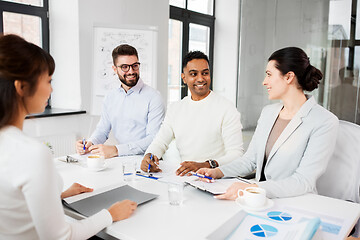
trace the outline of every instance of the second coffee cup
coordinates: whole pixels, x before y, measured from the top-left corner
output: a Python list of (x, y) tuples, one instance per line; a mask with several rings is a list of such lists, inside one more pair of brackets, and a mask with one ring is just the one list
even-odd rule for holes
[(104, 168), (105, 164), (105, 158), (99, 155), (91, 155), (87, 157), (87, 165), (89, 169), (100, 169)]
[(250, 207), (257, 208), (264, 206), (266, 202), (266, 190), (262, 188), (256, 187), (249, 187), (242, 190), (241, 188), (238, 192), (238, 197), (243, 199), (246, 205)]

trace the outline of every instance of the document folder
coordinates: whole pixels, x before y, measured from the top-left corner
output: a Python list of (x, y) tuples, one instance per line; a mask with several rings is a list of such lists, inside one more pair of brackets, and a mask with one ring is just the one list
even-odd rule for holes
[(87, 217), (92, 215), (102, 210), (102, 209), (106, 209), (116, 202), (121, 201), (127, 199), (131, 200), (135, 202), (139, 205), (147, 202), (154, 199), (160, 195), (143, 192), (131, 187), (127, 185), (125, 185), (115, 189), (92, 196), (75, 202), (69, 203), (63, 200), (63, 205)]

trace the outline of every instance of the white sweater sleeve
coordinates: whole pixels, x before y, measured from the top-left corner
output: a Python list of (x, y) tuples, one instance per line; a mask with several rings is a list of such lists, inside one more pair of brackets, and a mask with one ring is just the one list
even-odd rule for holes
[(260, 136), (259, 129), (259, 122), (261, 122), (261, 119), (263, 115), (264, 109), (261, 113), (261, 114), (257, 123), (257, 126), (254, 133), (250, 143), (246, 152), (242, 157), (240, 157), (233, 161), (225, 165), (219, 167), (219, 168), (222, 172), (224, 175), (224, 177), (235, 177), (239, 176), (243, 177), (249, 174), (255, 170), (257, 165), (256, 150), (257, 152), (257, 139), (262, 136)]
[(173, 108), (170, 108), (166, 114), (166, 115), (162, 124), (159, 131), (154, 139), (147, 149), (145, 153), (145, 154), (150, 153), (154, 154), (155, 155), (159, 158), (161, 158), (168, 148), (169, 145), (174, 138), (174, 133), (172, 125), (173, 112)]
[(18, 166), (19, 170), (17, 180), (14, 184), (22, 190), (29, 211), (33, 220), (33, 224), (40, 239), (87, 239), (112, 223), (112, 219), (110, 214), (107, 210), (103, 210), (97, 214), (81, 221), (70, 224), (65, 221), (64, 213), (60, 197), (61, 193), (59, 189), (60, 178), (56, 170), (49, 152), (45, 147), (34, 146), (31, 155), (31, 159), (21, 166)]
[(243, 143), (242, 131), (242, 127), (240, 119), (240, 114), (235, 107), (231, 107), (225, 114), (221, 128), (223, 143), (224, 143), (225, 155), (216, 159), (219, 165), (223, 165), (232, 161), (237, 158), (242, 156), (244, 152)]

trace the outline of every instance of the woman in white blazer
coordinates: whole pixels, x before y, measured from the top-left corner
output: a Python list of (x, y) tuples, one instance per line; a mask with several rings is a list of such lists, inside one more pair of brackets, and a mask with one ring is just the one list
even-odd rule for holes
[(81, 221), (65, 222), (63, 206), (60, 199), (93, 190), (76, 183), (63, 193), (63, 181), (57, 172), (49, 150), (45, 145), (25, 135), (22, 130), (25, 117), (29, 114), (43, 112), (52, 91), (51, 78), (55, 68), (54, 60), (49, 54), (37, 46), (15, 35), (5, 35), (0, 37), (0, 167), (0, 239), (87, 239), (112, 223), (129, 217), (136, 208), (136, 203), (129, 200), (115, 203), (108, 209), (104, 209), (92, 216)]
[(269, 198), (286, 197), (301, 195), (309, 192), (316, 193), (316, 181), (324, 172), (334, 149), (337, 134), (338, 124), (337, 117), (316, 103), (314, 97), (304, 94), (304, 91), (311, 91), (317, 88), (322, 75), (320, 71), (311, 65), (309, 59), (304, 51), (295, 47), (287, 47), (273, 53), (268, 60), (265, 79), (262, 84), (268, 89), (269, 99), (280, 99), (281, 103), (269, 105), (262, 110), (257, 126), (247, 152), (241, 157), (227, 164), (214, 169), (201, 169), (197, 172), (214, 178), (244, 176), (252, 173), (256, 168), (256, 184), (236, 183), (231, 186), (225, 194), (216, 197), (220, 199), (236, 199), (238, 190), (251, 186), (258, 186), (265, 189)]

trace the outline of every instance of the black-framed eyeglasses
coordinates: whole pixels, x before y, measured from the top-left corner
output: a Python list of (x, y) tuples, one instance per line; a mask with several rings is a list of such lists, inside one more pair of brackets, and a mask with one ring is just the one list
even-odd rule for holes
[(122, 68), (120, 69), (124, 72), (128, 72), (130, 70), (130, 66), (133, 70), (134, 71), (135, 71), (139, 70), (140, 64), (139, 62), (136, 62), (130, 65), (126, 64), (122, 64), (122, 65), (116, 67)]

